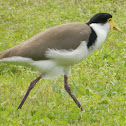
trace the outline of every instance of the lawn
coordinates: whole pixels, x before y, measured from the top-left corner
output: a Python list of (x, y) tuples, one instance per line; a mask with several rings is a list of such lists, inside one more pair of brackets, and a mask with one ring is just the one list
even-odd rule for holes
[(72, 67), (72, 72), (69, 78), (69, 82), (72, 90), (84, 108), (84, 111), (80, 111), (73, 101), (64, 89), (63, 76), (53, 80), (43, 79), (36, 84), (35, 88), (31, 92), (21, 110), (16, 110), (27, 89), (30, 82), (37, 77), (40, 73), (30, 68), (23, 67), (10, 64), (0, 63), (0, 126), (125, 126), (126, 124), (126, 1), (124, 0), (80, 0), (11, 0), (0, 0), (0, 52), (23, 42), (42, 31), (53, 26), (73, 22), (82, 22), (87, 23), (94, 14), (101, 12), (111, 13), (113, 15), (115, 22), (122, 30), (122, 32), (112, 31), (109, 33), (106, 40), (100, 48), (90, 56), (82, 62)]

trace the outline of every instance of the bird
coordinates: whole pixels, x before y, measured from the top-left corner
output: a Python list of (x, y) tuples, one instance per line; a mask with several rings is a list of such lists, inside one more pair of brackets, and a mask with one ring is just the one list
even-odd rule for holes
[(69, 87), (68, 79), (71, 72), (71, 67), (76, 64), (80, 62), (90, 55), (92, 53), (99, 47), (100, 47), (105, 40), (107, 36), (107, 33), (112, 30), (120, 31), (119, 27), (117, 27), (114, 23), (113, 17), (111, 14), (107, 13), (97, 13), (86, 23), (76, 22), (58, 25), (47, 29), (46, 30), (41, 32), (24, 42), (16, 46), (10, 48), (0, 53), (0, 62), (10, 63), (19, 65), (28, 66), (34, 68), (40, 72), (40, 76), (39, 76), (34, 80), (31, 82), (28, 88), (24, 97), (19, 105), (17, 109), (21, 109), (30, 92), (34, 87), (36, 84), (40, 79), (49, 78), (53, 78), (58, 77), (62, 75), (64, 75), (64, 87), (67, 93), (68, 93), (79, 108), (82, 112), (83, 108), (82, 106), (71, 90), (70, 85)]

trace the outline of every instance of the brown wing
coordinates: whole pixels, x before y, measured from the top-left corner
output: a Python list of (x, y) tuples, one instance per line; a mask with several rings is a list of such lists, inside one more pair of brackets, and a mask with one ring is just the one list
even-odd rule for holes
[(91, 32), (91, 31), (90, 27), (86, 24), (80, 23), (68, 23), (70, 24), (65, 24), (53, 27), (46, 30), (36, 35), (30, 39), (21, 44), (20, 44), (2, 52), (1, 54), (0, 52), (0, 59), (15, 56), (19, 56), (28, 58), (32, 58), (34, 60), (39, 60), (46, 59), (45, 54), (45, 53), (49, 48), (52, 49), (59, 49), (57, 50), (63, 49), (68, 50), (72, 49), (76, 49), (79, 45), (81, 41), (88, 41), (89, 36)]

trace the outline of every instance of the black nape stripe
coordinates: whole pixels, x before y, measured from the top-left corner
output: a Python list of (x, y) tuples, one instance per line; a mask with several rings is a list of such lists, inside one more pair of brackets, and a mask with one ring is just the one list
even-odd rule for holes
[(89, 49), (93, 44), (94, 44), (97, 37), (97, 36), (94, 30), (90, 27), (91, 29), (91, 35), (90, 35), (88, 44), (87, 45)]

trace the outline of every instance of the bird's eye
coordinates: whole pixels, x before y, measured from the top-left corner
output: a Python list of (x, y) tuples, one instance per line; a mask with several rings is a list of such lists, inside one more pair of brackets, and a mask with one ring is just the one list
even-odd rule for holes
[(108, 21), (109, 23), (111, 20), (111, 18), (109, 18)]

